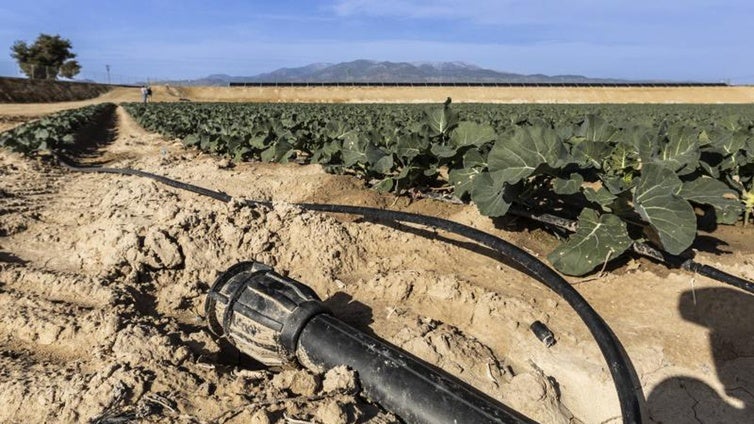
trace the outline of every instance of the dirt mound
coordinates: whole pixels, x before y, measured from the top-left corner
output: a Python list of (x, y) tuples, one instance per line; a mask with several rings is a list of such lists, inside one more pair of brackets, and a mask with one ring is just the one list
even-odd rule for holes
[(111, 90), (112, 86), (100, 84), (76, 82), (45, 80), (36, 80), (17, 78), (0, 77), (0, 103), (38, 103), (72, 101), (89, 99), (94, 98)]
[[(78, 108), (93, 104), (108, 102), (116, 103), (123, 102), (137, 102), (141, 101), (140, 87), (125, 87), (107, 86), (111, 89), (96, 97), (87, 100), (50, 102), (42, 103), (0, 103), (0, 132), (20, 123), (48, 114), (64, 110)], [(164, 102), (179, 101), (182, 93), (180, 88), (161, 86), (153, 86), (153, 101)]]
[[(115, 167), (132, 167), (229, 193), (232, 197), (275, 201), (273, 207), (251, 207), (239, 200), (226, 204), (140, 178), (64, 172), (54, 165), (0, 152), (0, 207), (5, 234), (0, 238), (0, 405), (0, 422), (121, 422), (129, 419), (147, 422), (268, 422), (377, 423), (397, 422), (394, 416), (369, 403), (358, 393), (358, 378), (344, 368), (320, 375), (301, 370), (273, 372), (227, 350), (208, 332), (202, 310), (207, 289), (219, 273), (241, 260), (258, 260), (312, 287), (338, 317), (359, 328), (375, 334), (445, 370), (542, 423), (618, 422), (618, 402), (606, 365), (585, 327), (558, 297), (519, 272), (501, 264), (493, 254), (437, 231), (303, 211), (286, 202), (317, 201), (394, 208), (446, 217), (494, 233), (541, 256), (553, 245), (552, 237), (538, 230), (508, 231), (509, 223), (484, 219), (470, 206), (394, 198), (363, 189), (361, 180), (327, 174), (318, 166), (248, 163), (231, 166), (226, 161), (183, 148), (180, 143), (145, 132), (120, 111), (116, 141), (103, 149), (98, 158)], [(754, 312), (750, 298), (704, 278), (668, 270), (644, 261), (632, 261), (628, 266), (594, 281), (571, 280), (614, 329), (633, 361), (650, 400), (649, 409), (658, 421), (691, 422), (700, 414), (715, 416), (718, 422), (747, 422), (754, 418), (754, 375), (752, 327), (735, 324)], [(735, 227), (719, 234), (735, 253), (699, 252), (700, 259), (752, 279), (754, 271), (750, 229)], [(528, 329), (536, 319), (552, 328), (558, 343), (548, 349)]]

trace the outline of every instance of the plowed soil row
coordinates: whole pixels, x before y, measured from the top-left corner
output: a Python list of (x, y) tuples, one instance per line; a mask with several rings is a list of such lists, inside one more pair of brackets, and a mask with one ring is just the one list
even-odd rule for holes
[[(606, 365), (588, 332), (565, 303), (527, 276), (500, 263), (495, 256), (464, 241), (430, 229), (399, 226), (302, 211), (286, 202), (323, 202), (393, 208), (445, 217), (491, 232), (543, 257), (556, 242), (550, 234), (515, 220), (492, 221), (479, 215), (473, 206), (389, 197), (368, 190), (356, 178), (328, 175), (317, 165), (236, 164), (185, 148), (179, 143), (142, 130), (119, 108), (114, 140), (88, 160), (149, 171), (228, 193), (233, 196), (276, 201), (274, 208), (250, 207), (238, 202), (224, 204), (139, 178), (65, 172), (51, 162), (0, 152), (0, 405), (0, 422), (122, 422), (129, 419), (145, 422), (276, 422), (375, 423), (396, 422), (396, 418), (361, 397), (353, 387), (357, 378), (342, 368), (320, 376), (299, 369), (275, 373), (224, 350), (208, 331), (202, 311), (207, 289), (219, 273), (241, 260), (259, 260), (311, 286), (339, 317), (364, 331), (371, 332), (440, 367), (538, 421), (546, 423), (619, 422), (617, 400)], [(752, 297), (708, 279), (629, 257), (623, 264), (592, 280), (571, 280), (610, 325), (624, 345), (639, 374), (653, 422), (752, 422), (754, 414), (754, 326), (746, 324), (754, 314)], [(753, 229), (736, 226), (705, 235), (696, 259), (754, 280)], [(546, 323), (556, 335), (557, 343), (548, 350), (528, 329), (535, 319)]]

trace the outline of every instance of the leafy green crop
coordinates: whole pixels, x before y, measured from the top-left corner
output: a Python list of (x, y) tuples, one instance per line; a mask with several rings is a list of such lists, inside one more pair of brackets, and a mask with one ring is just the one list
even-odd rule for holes
[(25, 154), (31, 154), (38, 151), (59, 149), (74, 144), (76, 133), (85, 127), (99, 121), (103, 117), (112, 113), (117, 105), (110, 103), (103, 103), (72, 110), (67, 110), (46, 116), (38, 120), (21, 125), (9, 131), (0, 134), (0, 147)]
[(443, 188), (475, 203), (482, 214), (492, 217), (505, 216), (513, 205), (535, 212), (547, 211), (578, 220), (578, 230), (548, 256), (555, 267), (566, 274), (583, 275), (625, 252), (634, 242), (650, 242), (669, 253), (678, 254), (688, 249), (696, 238), (699, 210), (714, 216), (716, 223), (731, 224), (754, 213), (754, 126), (752, 106), (602, 105), (561, 106), (553, 105), (452, 105), (449, 98), (442, 106), (408, 105), (152, 104), (128, 104), (124, 105), (143, 127), (182, 139), (186, 145), (244, 160), (252, 159), (280, 162), (292, 160), (323, 165), (329, 172), (353, 172), (379, 190), (401, 193), (409, 189)]

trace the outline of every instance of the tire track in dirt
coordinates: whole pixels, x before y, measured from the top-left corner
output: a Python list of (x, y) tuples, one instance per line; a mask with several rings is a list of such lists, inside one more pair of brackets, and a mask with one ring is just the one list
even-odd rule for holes
[(15, 340), (26, 346), (35, 345), (62, 358), (72, 358), (85, 355), (98, 345), (98, 341), (111, 336), (116, 332), (118, 325), (118, 316), (109, 309), (96, 309), (66, 302), (48, 300), (42, 297), (3, 288), (0, 294), (0, 320), (4, 323), (0, 330), (0, 337), (10, 341), (9, 345), (13, 346)]
[(39, 269), (29, 266), (14, 264), (2, 264), (0, 268), (0, 319), (4, 324), (0, 329), (0, 338), (5, 338), (10, 346), (18, 345), (27, 348), (35, 346), (50, 355), (64, 359), (74, 359), (90, 352), (98, 345), (99, 341), (110, 337), (117, 331), (119, 319), (114, 309), (117, 297), (113, 290), (103, 286), (103, 281), (83, 275)]
[(105, 286), (106, 280), (94, 278), (86, 275), (36, 268), (32, 265), (23, 266), (14, 264), (8, 264), (0, 268), (0, 279), (5, 287), (9, 287), (19, 292), (28, 293), (42, 297), (52, 301), (73, 303), (83, 307), (94, 308), (103, 308), (114, 303), (116, 295), (112, 289)]
[(64, 174), (62, 170), (35, 161), (23, 160), (20, 155), (4, 152), (0, 159), (0, 177), (2, 181), (0, 188), (0, 215), (4, 217), (0, 223), (0, 236), (10, 235), (26, 228), (29, 223), (37, 219), (39, 211), (43, 208), (57, 195), (60, 185), (60, 179)]

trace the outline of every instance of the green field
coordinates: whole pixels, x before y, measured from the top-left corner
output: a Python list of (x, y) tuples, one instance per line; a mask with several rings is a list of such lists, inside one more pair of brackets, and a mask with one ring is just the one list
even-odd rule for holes
[[(182, 141), (187, 146), (244, 161), (319, 163), (329, 172), (355, 174), (376, 190), (398, 193), (438, 191), (475, 204), (483, 215), (497, 218), (514, 210), (533, 215), (547, 213), (569, 224), (565, 227), (574, 232), (547, 257), (559, 271), (573, 275), (585, 275), (638, 243), (651, 245), (674, 256), (684, 253), (696, 239), (699, 222), (705, 225), (747, 223), (754, 208), (754, 105), (520, 105), (450, 104), (439, 105), (331, 104), (176, 103), (124, 104), (125, 109), (145, 128)], [(36, 122), (5, 134), (0, 143), (26, 152), (57, 147), (50, 133), (65, 141), (65, 124), (48, 131), (44, 122)], [(80, 125), (82, 111), (57, 114), (55, 123), (68, 116)]]

